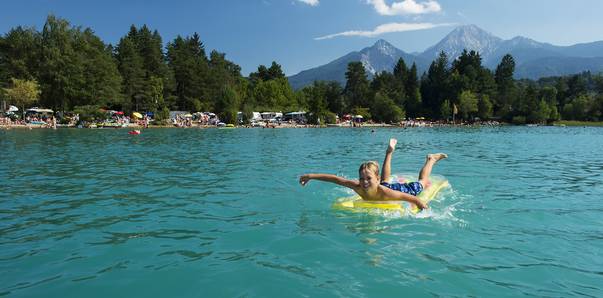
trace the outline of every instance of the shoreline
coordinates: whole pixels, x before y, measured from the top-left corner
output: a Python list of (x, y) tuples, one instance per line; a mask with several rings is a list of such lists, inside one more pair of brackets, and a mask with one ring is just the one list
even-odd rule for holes
[(122, 129), (127, 130), (179, 128), (182, 129), (251, 129), (255, 128), (260, 129), (276, 129), (299, 128), (411, 128), (434, 127), (488, 127), (511, 126), (521, 126), (532, 127), (537, 126), (560, 127), (603, 127), (603, 122), (566, 121), (558, 121), (545, 125), (523, 124), (519, 125), (501, 122), (495, 124), (487, 123), (476, 123), (472, 124), (464, 123), (423, 123), (416, 125), (402, 125), (379, 123), (367, 123), (360, 126), (340, 125), (333, 124), (325, 125), (307, 125), (285, 124), (270, 126), (246, 126), (244, 125), (232, 127), (221, 127), (210, 125), (177, 126), (173, 125), (149, 125), (146, 129), (141, 125), (133, 124), (126, 127), (80, 127), (63, 125), (59, 125), (55, 128), (44, 125), (16, 124), (0, 124), (0, 129), (4, 130), (17, 129), (29, 130), (38, 129), (63, 129), (67, 128), (78, 129)]
[(266, 127), (267, 126), (247, 126), (223, 127), (204, 125), (197, 125), (180, 127), (172, 125), (150, 125), (146, 128), (140, 125), (133, 125), (126, 127), (93, 127), (61, 126), (57, 126), (56, 128), (40, 125), (21, 125), (23, 124), (0, 125), (0, 129), (8, 130), (13, 129), (25, 130), (42, 129), (76, 129), (107, 130), (112, 130), (119, 129), (123, 130), (158, 129), (174, 128), (181, 129), (288, 129), (311, 128), (394, 128), (413, 128), (436, 127), (484, 127), (507, 126), (512, 124), (501, 123), (496, 125), (480, 124), (429, 124), (410, 126), (412, 125), (399, 125), (374, 123), (372, 124), (364, 124), (360, 126), (338, 125), (295, 125), (285, 124)]

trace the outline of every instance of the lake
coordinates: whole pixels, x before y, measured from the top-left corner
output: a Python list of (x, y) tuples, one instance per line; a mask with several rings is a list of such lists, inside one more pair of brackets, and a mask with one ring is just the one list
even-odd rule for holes
[[(0, 295), (14, 297), (291, 297), (490, 296), (600, 296), (603, 292), (603, 128), (565, 127), (503, 127), (381, 128), (262, 129), (148, 129), (136, 136), (119, 129), (0, 130)], [(392, 164), (392, 173), (418, 172), (427, 153), (444, 152), (450, 156), (436, 165), (433, 173), (446, 177), (452, 185), (431, 203), (431, 208), (416, 216), (387, 213), (354, 213), (331, 209), (332, 202), (351, 193), (338, 185), (315, 181), (302, 188), (297, 182), (301, 173), (322, 172), (356, 178), (359, 164), (367, 159), (381, 162), (390, 136), (399, 140)]]

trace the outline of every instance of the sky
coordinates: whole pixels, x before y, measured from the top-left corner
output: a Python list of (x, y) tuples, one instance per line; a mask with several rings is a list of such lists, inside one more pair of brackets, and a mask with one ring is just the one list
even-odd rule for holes
[(274, 61), (281, 65), (284, 72), (289, 75), (328, 63), (353, 51), (358, 51), (383, 38), (405, 52), (421, 52), (438, 42), (457, 26), (473, 24), (503, 39), (522, 36), (557, 45), (568, 45), (603, 40), (603, 17), (603, 0), (349, 0), (161, 0), (108, 0), (96, 1), (74, 0), (7, 0), (2, 3), (0, 13), (0, 35), (17, 26), (32, 27), (41, 30), (49, 13), (65, 19), (73, 25), (91, 29), (106, 43), (116, 44), (128, 31), (131, 25), (139, 27), (145, 24), (153, 30), (157, 29), (166, 44), (178, 36), (190, 36), (195, 32), (199, 34), (208, 54), (212, 49), (225, 53), (227, 58), (242, 67), (242, 74), (246, 76), (260, 65), (269, 65)]

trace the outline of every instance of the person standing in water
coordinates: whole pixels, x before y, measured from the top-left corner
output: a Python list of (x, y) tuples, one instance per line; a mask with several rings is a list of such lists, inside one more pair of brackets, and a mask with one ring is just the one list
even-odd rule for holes
[(395, 138), (390, 139), (383, 163), (381, 175), (379, 175), (379, 167), (378, 163), (374, 161), (370, 161), (362, 163), (359, 168), (359, 180), (351, 180), (331, 174), (305, 174), (300, 177), (299, 182), (303, 187), (311, 180), (318, 180), (337, 184), (352, 189), (365, 200), (370, 201), (406, 201), (416, 205), (419, 209), (424, 209), (428, 206), (418, 199), (417, 195), (419, 195), (427, 184), (430, 175), (434, 165), (441, 160), (447, 158), (447, 154), (441, 153), (431, 154), (427, 155), (425, 163), (419, 173), (419, 178), (417, 182), (403, 183), (388, 183), (391, 173), (391, 159), (397, 143)]

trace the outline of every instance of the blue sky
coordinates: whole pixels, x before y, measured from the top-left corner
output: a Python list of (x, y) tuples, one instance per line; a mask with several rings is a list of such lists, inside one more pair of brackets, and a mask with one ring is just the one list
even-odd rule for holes
[(207, 0), (203, 1), (183, 0), (160, 1), (150, 0), (113, 0), (93, 1), (71, 0), (20, 0), (3, 2), (0, 14), (0, 33), (4, 34), (14, 27), (19, 25), (41, 29), (48, 14), (52, 13), (70, 21), (72, 25), (92, 28), (105, 42), (116, 44), (132, 24), (139, 26), (146, 24), (160, 33), (165, 43), (174, 39), (178, 34), (184, 36), (199, 33), (208, 53), (213, 49), (226, 53), (227, 58), (241, 66), (244, 75), (256, 70), (260, 64), (269, 65), (273, 60), (280, 64), (287, 75), (327, 63), (352, 51), (359, 50), (382, 38), (406, 52), (422, 51), (438, 42), (457, 25), (474, 24), (495, 35), (505, 39), (520, 35), (542, 42), (563, 45), (603, 40), (602, 0), (346, 0)]

